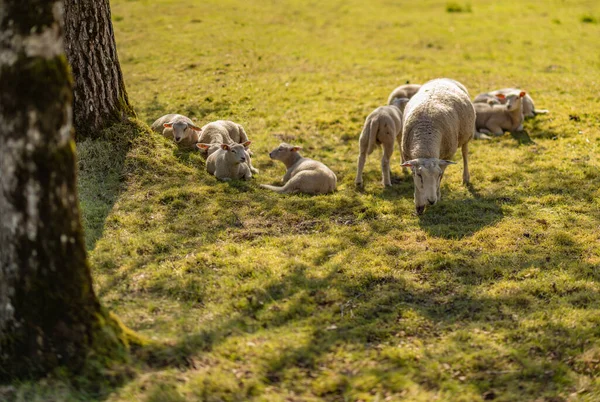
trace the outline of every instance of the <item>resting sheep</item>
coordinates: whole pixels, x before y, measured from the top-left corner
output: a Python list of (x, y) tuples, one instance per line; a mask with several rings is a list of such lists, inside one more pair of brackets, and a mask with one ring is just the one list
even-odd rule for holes
[[(196, 146), (202, 153), (208, 157), (221, 148), (221, 144), (226, 144), (245, 143), (249, 141), (246, 133), (242, 126), (231, 121), (219, 120), (207, 124), (202, 127)], [(252, 166), (249, 149), (247, 151), (247, 158), (246, 162), (252, 173), (257, 174), (259, 171)]]
[(420, 89), (421, 85), (417, 84), (405, 84), (407, 85), (402, 85), (393, 90), (389, 95), (387, 104), (392, 106), (394, 99), (403, 98), (409, 99), (413, 97)]
[(495, 95), (501, 99), (505, 99), (505, 104), (474, 103), (476, 114), (476, 129), (478, 133), (491, 134), (498, 136), (503, 135), (505, 131), (520, 131), (524, 129), (522, 125), (524, 120), (523, 111), (523, 100), (526, 94), (524, 91), (517, 91), (506, 96), (502, 95)]
[[(487, 103), (491, 105), (494, 104), (506, 104), (506, 96), (512, 93), (517, 92), (521, 92), (521, 89), (511, 88), (505, 88), (485, 93), (483, 93), (476, 96), (473, 103)], [(535, 109), (533, 100), (529, 94), (526, 94), (523, 100), (523, 113), (524, 117), (533, 117), (537, 114), (545, 114), (550, 112), (544, 109)], [(496, 96), (498, 95), (504, 95), (504, 98)]]
[(211, 154), (206, 161), (206, 168), (209, 173), (214, 175), (218, 180), (228, 181), (232, 179), (248, 179), (253, 176), (246, 161), (247, 157), (247, 148), (250, 144), (250, 140), (243, 144), (220, 144), (219, 149)]
[(177, 114), (167, 114), (156, 120), (151, 126), (152, 130), (161, 134), (165, 137), (174, 140), (178, 145), (192, 147), (198, 142), (199, 135), (201, 128), (193, 124), (192, 120), (185, 116)]
[(282, 161), (287, 169), (283, 178), (284, 186), (280, 187), (262, 184), (261, 187), (275, 191), (279, 193), (291, 193), (300, 192), (310, 194), (323, 194), (335, 191), (337, 179), (336, 175), (327, 166), (320, 162), (307, 158), (302, 157), (299, 153), (300, 147), (283, 143), (269, 154), (272, 159)]
[(385, 186), (391, 186), (391, 182), (390, 159), (393, 153), (395, 140), (401, 148), (402, 128), (402, 115), (401, 108), (405, 103), (403, 98), (396, 98), (393, 102), (393, 106), (383, 106), (379, 107), (369, 114), (365, 122), (359, 141), (359, 152), (357, 172), (355, 183), (358, 187), (363, 185), (363, 171), (367, 155), (372, 153), (376, 146), (383, 145), (383, 153), (381, 161), (382, 177), (382, 184)]
[(473, 136), (475, 125), (475, 112), (466, 88), (458, 82), (450, 79), (435, 79), (423, 85), (419, 91), (408, 103), (405, 108), (402, 141), (402, 152), (403, 166), (411, 168), (415, 187), (414, 198), (417, 214), (423, 214), (426, 205), (433, 205), (441, 198), (440, 183), (447, 165), (455, 163), (449, 160), (455, 153), (458, 147), (461, 147), (464, 167), (463, 176), (463, 183), (468, 184), (470, 179), (468, 168), (468, 143)]

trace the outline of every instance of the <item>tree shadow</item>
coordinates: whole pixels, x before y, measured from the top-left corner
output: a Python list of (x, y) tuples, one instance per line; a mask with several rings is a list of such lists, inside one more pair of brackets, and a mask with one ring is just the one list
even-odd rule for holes
[(104, 130), (98, 139), (87, 139), (77, 143), (78, 192), (87, 251), (93, 250), (97, 241), (103, 236), (106, 219), (124, 188), (124, 168), (127, 154), (132, 145), (134, 139), (147, 134), (148, 128), (138, 121), (133, 119), (129, 121), (116, 124)]

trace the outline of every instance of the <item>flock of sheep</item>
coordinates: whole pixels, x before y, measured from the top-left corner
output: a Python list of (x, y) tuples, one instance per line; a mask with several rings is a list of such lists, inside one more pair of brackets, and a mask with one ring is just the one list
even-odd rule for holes
[[(390, 159), (394, 149), (394, 142), (398, 143), (402, 159), (402, 167), (411, 169), (414, 182), (414, 199), (417, 214), (422, 214), (427, 205), (434, 205), (440, 198), (440, 183), (447, 165), (456, 163), (450, 160), (460, 146), (463, 159), (463, 183), (468, 185), (470, 178), (468, 167), (468, 142), (473, 138), (491, 138), (487, 135), (501, 135), (506, 131), (521, 131), (524, 118), (548, 111), (536, 109), (530, 96), (520, 89), (508, 88), (481, 94), (472, 102), (466, 88), (460, 83), (451, 79), (444, 78), (431, 80), (423, 85), (409, 84), (398, 87), (389, 96), (388, 105), (377, 108), (367, 118), (359, 140), (359, 152), (357, 172), (355, 183), (360, 188), (363, 184), (362, 175), (366, 157), (378, 146), (382, 146), (383, 152), (381, 163), (383, 186), (391, 186)], [(231, 121), (220, 120), (198, 127), (187, 117), (177, 114), (168, 114), (157, 119), (152, 125), (152, 129), (182, 146), (195, 147), (206, 157), (206, 170), (220, 180), (249, 179), (259, 171), (252, 166), (249, 139), (243, 127)], [(272, 159), (281, 161), (286, 167), (282, 187), (260, 184), (265, 188), (281, 193), (301, 192), (311, 194), (323, 194), (335, 191), (337, 179), (333, 171), (321, 162), (302, 157), (299, 152), (300, 147), (283, 143), (269, 154)]]

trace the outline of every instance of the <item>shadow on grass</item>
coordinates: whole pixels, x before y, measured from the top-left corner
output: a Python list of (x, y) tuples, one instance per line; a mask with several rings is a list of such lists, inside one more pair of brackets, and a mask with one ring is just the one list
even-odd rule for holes
[[(320, 371), (324, 356), (344, 345), (355, 345), (369, 353), (376, 353), (383, 346), (403, 340), (410, 341), (416, 338), (433, 343), (442, 342), (452, 357), (452, 350), (466, 351), (479, 359), (478, 367), (464, 378), (482, 393), (495, 389), (507, 389), (519, 382), (533, 396), (552, 389), (553, 378), (568, 382), (566, 372), (578, 369), (572, 357), (583, 351), (587, 340), (600, 336), (600, 328), (591, 325), (569, 326), (557, 323), (544, 323), (533, 332), (528, 325), (521, 326), (522, 320), (553, 307), (559, 307), (563, 302), (552, 305), (563, 290), (555, 286), (532, 295), (514, 295), (492, 296), (483, 294), (475, 283), (495, 281), (492, 275), (462, 266), (448, 266), (449, 276), (457, 279), (447, 288), (423, 288), (396, 276), (366, 274), (350, 278), (343, 268), (334, 268), (324, 277), (310, 276), (310, 267), (296, 264), (285, 277), (239, 295), (236, 311), (220, 325), (186, 337), (172, 345), (153, 345), (140, 350), (136, 357), (153, 368), (176, 367), (183, 370), (196, 367), (195, 356), (199, 353), (208, 353), (229, 338), (287, 326), (309, 328), (306, 341), (286, 349), (264, 363), (264, 379), (267, 384), (276, 385), (284, 381), (287, 371), (316, 373)], [(510, 352), (501, 357), (510, 368), (499, 370), (496, 362), (485, 353), (486, 345), (473, 334), (473, 328), (489, 332), (490, 326), (495, 332), (511, 334), (505, 340), (509, 345)], [(416, 364), (419, 369), (410, 373), (414, 381), (421, 384), (430, 382), (428, 370), (435, 370), (428, 366), (426, 360), (437, 361), (435, 354)], [(582, 303), (582, 297), (575, 297), (565, 302), (586, 309), (597, 308), (598, 297), (587, 293), (588, 303)], [(405, 360), (382, 359), (380, 363), (389, 370), (406, 369)], [(343, 302), (333, 304), (326, 294), (333, 289), (342, 295)], [(440, 387), (439, 378), (428, 385), (433, 389)], [(287, 303), (285, 309), (277, 306), (282, 302)], [(415, 312), (421, 319), (413, 320)], [(554, 268), (559, 269), (560, 263), (555, 263)], [(461, 327), (465, 331), (456, 336)], [(341, 388), (338, 396), (344, 396)], [(524, 254), (523, 260), (530, 258)]]
[(102, 236), (106, 219), (113, 207), (119, 195), (123, 190), (123, 170), (127, 153), (130, 148), (134, 138), (145, 135), (148, 129), (141, 122), (133, 119), (127, 122), (116, 124), (107, 129), (103, 130), (99, 138), (94, 140), (88, 139), (77, 143), (78, 173), (78, 186), (86, 244), (86, 248), (88, 251), (93, 249), (98, 239)]
[(432, 236), (450, 239), (459, 239), (470, 236), (483, 228), (494, 224), (502, 219), (504, 215), (500, 204), (498, 198), (487, 198), (481, 195), (479, 191), (470, 183), (468, 189), (473, 198), (459, 199), (444, 199), (433, 207), (426, 209), (425, 213), (420, 216), (419, 224), (422, 229)]

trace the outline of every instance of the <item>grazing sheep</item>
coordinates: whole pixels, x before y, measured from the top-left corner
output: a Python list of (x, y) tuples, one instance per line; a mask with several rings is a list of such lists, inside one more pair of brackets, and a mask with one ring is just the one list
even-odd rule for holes
[(178, 145), (192, 147), (198, 142), (199, 135), (201, 128), (193, 124), (192, 120), (185, 116), (177, 114), (168, 114), (161, 117), (154, 122), (151, 127), (153, 131), (161, 134), (165, 137), (174, 140)]
[(526, 93), (523, 91), (517, 91), (506, 96), (502, 95), (497, 95), (498, 98), (507, 99), (505, 104), (474, 103), (476, 114), (476, 129), (478, 133), (492, 134), (498, 136), (503, 135), (505, 131), (521, 131), (524, 118), (523, 113), (523, 100)]
[(333, 192), (336, 188), (337, 177), (327, 166), (320, 162), (307, 158), (302, 157), (299, 153), (300, 147), (283, 143), (269, 154), (272, 159), (282, 161), (287, 169), (283, 178), (284, 186), (280, 187), (262, 184), (260, 186), (280, 193), (291, 193), (300, 192), (310, 194), (321, 194)]
[[(202, 127), (196, 146), (206, 158), (221, 148), (221, 144), (226, 144), (245, 143), (249, 141), (246, 133), (242, 126), (231, 121), (219, 120), (207, 124)], [(260, 170), (253, 168), (251, 161), (251, 152), (247, 149), (247, 158), (246, 162), (252, 173), (258, 174)]]
[(218, 180), (228, 181), (232, 179), (248, 179), (253, 176), (246, 161), (247, 157), (247, 148), (250, 144), (250, 140), (243, 144), (220, 144), (219, 149), (211, 154), (206, 161), (206, 168), (209, 173), (214, 175)]
[(440, 183), (447, 165), (455, 163), (447, 159), (452, 158), (458, 147), (461, 147), (464, 167), (463, 176), (463, 183), (468, 184), (470, 179), (468, 168), (468, 143), (473, 136), (475, 125), (475, 112), (466, 88), (458, 82), (450, 79), (435, 79), (423, 85), (419, 91), (408, 103), (405, 109), (402, 139), (402, 166), (411, 168), (415, 187), (414, 198), (417, 214), (423, 214), (426, 204), (433, 205), (441, 198)]
[(401, 148), (402, 128), (402, 115), (401, 108), (405, 105), (404, 98), (396, 98), (393, 102), (393, 106), (383, 106), (379, 107), (369, 114), (365, 122), (359, 141), (359, 152), (357, 172), (355, 183), (358, 187), (363, 185), (363, 171), (367, 155), (371, 154), (376, 146), (383, 145), (383, 153), (381, 161), (382, 177), (382, 184), (385, 186), (391, 186), (391, 182), (390, 159), (393, 153), (395, 140)]
[(399, 98), (405, 98), (409, 99), (413, 97), (420, 89), (421, 85), (417, 84), (405, 84), (407, 85), (402, 85), (393, 90), (389, 96), (387, 104), (392, 106), (394, 99)]
[[(517, 92), (521, 92), (521, 89), (511, 88), (505, 88), (485, 93), (483, 93), (476, 96), (473, 103), (487, 103), (491, 105), (494, 104), (506, 104), (506, 96), (512, 93)], [(524, 117), (533, 117), (537, 114), (545, 114), (550, 112), (544, 109), (535, 109), (533, 100), (529, 94), (526, 94), (523, 100), (523, 113)], [(504, 97), (499, 97), (496, 95), (504, 95)]]

